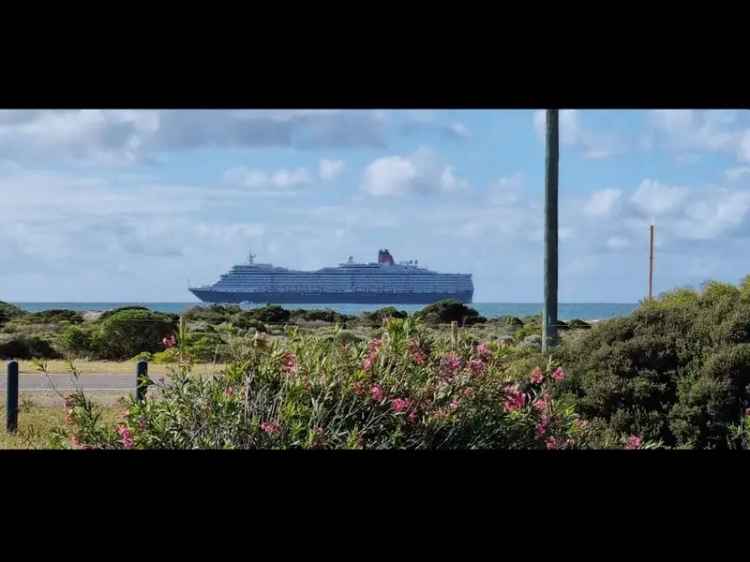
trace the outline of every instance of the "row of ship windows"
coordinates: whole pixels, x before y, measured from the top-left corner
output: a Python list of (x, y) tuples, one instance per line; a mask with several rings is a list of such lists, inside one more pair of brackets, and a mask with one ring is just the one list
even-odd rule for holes
[(470, 281), (460, 282), (446, 280), (442, 281), (423, 281), (415, 282), (401, 281), (389, 282), (381, 280), (360, 280), (353, 282), (349, 281), (343, 282), (318, 282), (312, 283), (308, 282), (278, 281), (280, 280), (261, 282), (257, 282), (249, 283), (245, 281), (225, 279), (216, 284), (221, 285), (251, 286), (256, 287), (262, 286), (269, 287), (273, 286), (282, 287), (293, 285), (315, 286), (326, 287), (366, 287), (386, 285), (390, 287), (412, 287), (441, 286), (450, 287), (471, 285)]

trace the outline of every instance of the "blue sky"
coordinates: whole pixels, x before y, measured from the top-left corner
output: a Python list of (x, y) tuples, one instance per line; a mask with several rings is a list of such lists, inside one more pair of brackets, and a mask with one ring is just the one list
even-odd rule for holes
[[(415, 259), (437, 271), (473, 273), (476, 302), (538, 302), (542, 299), (544, 153), (543, 112), (527, 110), (352, 110), (136, 111), (0, 111), (0, 191), (4, 220), (0, 235), (0, 301), (190, 301), (187, 285), (212, 282), (252, 249), (260, 260), (291, 268), (312, 269), (341, 262), (351, 255), (362, 261), (375, 260), (379, 248), (389, 248), (397, 260)], [(562, 110), (561, 114), (560, 203), (560, 299), (565, 302), (635, 302), (647, 292), (648, 224), (656, 224), (656, 291), (698, 285), (709, 278), (735, 282), (750, 272), (745, 250), (750, 237), (750, 113), (741, 111)]]

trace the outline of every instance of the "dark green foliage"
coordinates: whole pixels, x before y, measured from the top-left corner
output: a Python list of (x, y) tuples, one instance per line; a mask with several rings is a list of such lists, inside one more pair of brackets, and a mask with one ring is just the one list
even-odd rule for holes
[(390, 307), (386, 307), (370, 312), (363, 312), (360, 316), (361, 321), (364, 325), (376, 327), (382, 325), (385, 318), (393, 318), (404, 319), (408, 317), (408, 313), (404, 311), (398, 310), (395, 307), (391, 306)]
[(578, 319), (573, 319), (568, 322), (568, 328), (572, 330), (579, 329), (591, 329), (592, 325), (582, 320)]
[(76, 325), (65, 328), (59, 337), (59, 345), (65, 352), (73, 356), (83, 357), (95, 354), (94, 341), (91, 330), (85, 329)]
[(208, 307), (198, 306), (192, 308), (185, 312), (184, 317), (187, 322), (202, 321), (214, 325), (218, 325), (227, 322), (232, 322), (236, 316), (242, 312), (241, 308), (237, 305), (231, 305), (227, 306), (214, 304)]
[(277, 305), (266, 305), (266, 306), (241, 312), (238, 316), (246, 319), (250, 319), (267, 324), (280, 324), (287, 323), (291, 316), (290, 311), (283, 308)]
[(637, 434), (648, 439), (660, 439), (669, 446), (726, 447), (731, 425), (739, 422), (747, 396), (747, 387), (750, 382), (750, 303), (741, 303), (738, 292), (723, 284), (709, 283), (698, 299), (686, 290), (670, 293), (643, 304), (630, 316), (600, 323), (581, 337), (564, 344), (556, 355), (556, 360), (565, 365), (571, 375), (563, 388), (577, 396), (581, 413), (590, 418), (602, 418), (615, 432)]
[(265, 332), (267, 331), (264, 323), (258, 320), (252, 315), (248, 315), (243, 312), (238, 315), (233, 321), (233, 325), (239, 329), (246, 330), (253, 329), (259, 332)]
[(124, 360), (143, 352), (155, 353), (162, 350), (162, 339), (168, 335), (173, 334), (178, 326), (173, 315), (165, 315), (142, 309), (127, 309), (117, 311), (101, 323), (101, 328), (95, 339), (95, 344), (101, 358), (117, 360)]
[(83, 316), (80, 312), (69, 310), (58, 310), (52, 309), (29, 314), (25, 315), (23, 319), (25, 323), (44, 324), (55, 324), (63, 322), (67, 322), (73, 324), (80, 324), (84, 322)]
[(458, 301), (451, 299), (447, 299), (427, 306), (414, 315), (427, 324), (446, 324), (454, 321), (463, 326), (486, 322), (486, 318), (480, 316), (476, 310)]
[(319, 309), (311, 310), (300, 309), (291, 311), (291, 321), (296, 322), (302, 321), (309, 322), (321, 321), (324, 322), (341, 324), (355, 319), (355, 317), (342, 314), (330, 309)]
[(60, 358), (61, 356), (47, 340), (37, 337), (23, 336), (19, 336), (11, 339), (0, 344), (0, 359), (20, 359), (47, 358), (51, 359)]
[(97, 321), (102, 322), (114, 315), (124, 311), (151, 311), (147, 307), (139, 306), (127, 306), (103, 312), (99, 317)]
[(8, 321), (14, 318), (25, 315), (27, 313), (19, 308), (11, 304), (0, 301), (0, 326), (4, 325)]

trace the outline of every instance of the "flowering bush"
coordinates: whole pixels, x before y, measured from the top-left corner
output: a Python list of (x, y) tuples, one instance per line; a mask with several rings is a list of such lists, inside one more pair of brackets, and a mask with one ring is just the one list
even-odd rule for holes
[[(156, 384), (160, 392), (142, 402), (131, 401), (121, 421), (110, 429), (97, 418), (96, 408), (80, 393), (70, 397), (70, 433), (75, 447), (112, 448), (360, 448), (452, 449), (493, 448), (524, 449), (564, 449), (589, 447), (591, 428), (577, 416), (572, 406), (553, 400), (553, 391), (565, 377), (564, 371), (550, 364), (535, 369), (523, 382), (510, 377), (503, 349), (461, 337), (446, 340), (430, 337), (409, 319), (389, 319), (380, 337), (362, 344), (304, 335), (291, 328), (285, 346), (258, 336), (251, 345), (241, 346), (221, 377), (207, 378), (191, 377), (188, 363), (177, 364), (169, 382)], [(619, 447), (636, 444), (620, 435)]]

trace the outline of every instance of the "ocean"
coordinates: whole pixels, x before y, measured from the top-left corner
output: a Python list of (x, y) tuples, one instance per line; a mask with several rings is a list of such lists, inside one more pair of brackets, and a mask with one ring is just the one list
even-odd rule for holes
[[(59, 302), (35, 303), (12, 303), (29, 312), (36, 312), (55, 309), (64, 309), (80, 311), (105, 311), (124, 306), (144, 306), (159, 312), (179, 314), (195, 306), (210, 306), (199, 302), (177, 303), (145, 303)], [(576, 318), (584, 320), (601, 320), (630, 314), (639, 305), (636, 303), (559, 303), (558, 308), (558, 316), (560, 320), (570, 320)], [(476, 303), (469, 304), (483, 316), (490, 318), (507, 315), (522, 317), (542, 313), (543, 303)], [(332, 309), (343, 314), (356, 315), (364, 311), (372, 311), (387, 305), (368, 305), (346, 304), (292, 305), (282, 305), (288, 309)], [(423, 305), (393, 305), (398, 309), (411, 313), (422, 309)], [(251, 308), (244, 304), (242, 308)]]

